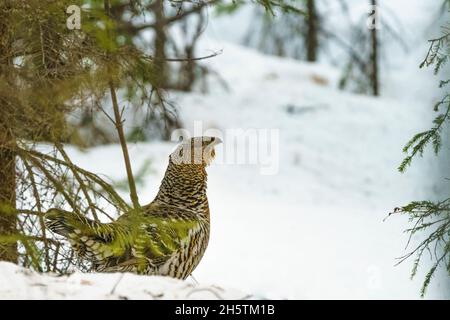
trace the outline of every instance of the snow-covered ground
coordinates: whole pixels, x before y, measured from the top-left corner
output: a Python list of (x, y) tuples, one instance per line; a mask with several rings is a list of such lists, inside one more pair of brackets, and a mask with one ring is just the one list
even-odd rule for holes
[(217, 286), (207, 286), (195, 284), (191, 281), (183, 281), (165, 277), (153, 277), (130, 274), (99, 274), (75, 273), (69, 276), (59, 276), (48, 274), (39, 274), (28, 269), (22, 268), (10, 263), (0, 262), (0, 298), (5, 299), (73, 299), (89, 300), (98, 299), (151, 299), (155, 300), (166, 299), (252, 299), (256, 297), (234, 290), (226, 290)]

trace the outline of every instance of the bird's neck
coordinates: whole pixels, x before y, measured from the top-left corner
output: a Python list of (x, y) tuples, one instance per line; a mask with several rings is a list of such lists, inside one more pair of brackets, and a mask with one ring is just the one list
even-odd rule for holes
[(209, 207), (206, 193), (207, 183), (207, 176), (205, 168), (203, 165), (179, 164), (175, 164), (170, 160), (163, 179), (158, 193), (153, 202), (161, 203), (178, 207), (192, 210), (204, 216), (209, 216)]

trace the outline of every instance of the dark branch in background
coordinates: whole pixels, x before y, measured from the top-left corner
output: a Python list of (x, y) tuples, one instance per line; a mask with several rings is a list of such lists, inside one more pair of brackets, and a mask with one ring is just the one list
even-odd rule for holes
[[(179, 62), (184, 62), (178, 65), (177, 76), (170, 85), (170, 89), (188, 92), (192, 90), (195, 82), (200, 79), (205, 79), (205, 74), (204, 70), (208, 68), (201, 66), (198, 62), (204, 59), (195, 58), (195, 51), (199, 40), (205, 29), (207, 21), (207, 13), (203, 10), (197, 13), (192, 17), (180, 21), (179, 25), (182, 33), (181, 40), (176, 41), (173, 37), (168, 36), (168, 45), (177, 57), (185, 57), (187, 61), (180, 61), (183, 59), (172, 60), (170, 61)], [(183, 6), (180, 6), (179, 10), (183, 10)], [(211, 57), (216, 55), (214, 54), (209, 56)]]
[[(172, 24), (185, 18), (190, 15), (197, 13), (201, 11), (206, 7), (217, 3), (222, 0), (211, 0), (209, 1), (204, 1), (200, 2), (192, 8), (188, 10), (185, 10), (174, 16), (169, 17), (165, 17), (159, 22), (166, 27)], [(157, 27), (157, 23), (150, 23), (146, 24), (134, 25), (130, 23), (130, 24), (123, 25), (119, 26), (118, 30), (126, 32), (135, 35), (141, 31), (149, 28), (154, 29)]]
[(273, 0), (257, 0), (257, 2), (264, 6), (272, 15), (276, 15), (273, 9), (274, 7), (277, 8), (281, 9), (286, 12), (290, 12), (303, 15), (307, 15), (308, 14), (304, 11), (295, 6), (289, 4), (282, 0), (275, 1)]
[(328, 30), (321, 26), (320, 29), (321, 33), (323, 33), (327, 38), (332, 39), (336, 42), (335, 43), (341, 47), (348, 52), (349, 55), (351, 60), (357, 63), (359, 67), (363, 70), (367, 69), (367, 64), (364, 60), (362, 56), (360, 56), (360, 53), (350, 44), (336, 34)]

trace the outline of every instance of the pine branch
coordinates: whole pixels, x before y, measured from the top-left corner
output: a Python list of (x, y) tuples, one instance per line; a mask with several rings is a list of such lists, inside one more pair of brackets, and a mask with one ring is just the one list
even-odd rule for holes
[[(413, 227), (405, 230), (410, 235), (406, 246), (408, 247), (414, 234), (425, 231), (430, 233), (416, 247), (404, 256), (399, 258), (399, 264), (415, 255), (415, 258), (411, 274), (412, 279), (416, 274), (424, 253), (428, 251), (435, 262), (426, 275), (421, 290), (421, 296), (423, 297), (438, 267), (444, 264), (450, 276), (450, 198), (436, 203), (429, 201), (415, 201), (401, 208), (398, 208), (393, 212), (407, 214), (414, 223)], [(450, 95), (448, 92), (434, 107), (434, 111), (438, 112), (442, 106), (445, 106), (445, 111), (437, 116), (433, 122), (433, 127), (429, 130), (417, 134), (403, 147), (403, 152), (408, 154), (404, 159), (398, 168), (400, 172), (404, 172), (411, 163), (413, 159), (418, 156), (422, 156), (426, 147), (431, 143), (434, 153), (438, 154), (442, 145), (442, 141), (441, 134), (445, 123), (450, 120)], [(448, 62), (450, 55), (450, 50), (448, 46), (450, 39), (450, 29), (446, 27), (441, 37), (430, 40), (430, 44), (425, 58), (420, 65), (421, 67), (434, 65), (434, 71), (436, 75), (441, 71), (443, 66)], [(438, 87), (443, 88), (450, 83), (450, 79), (441, 81)]]
[(411, 164), (412, 160), (418, 155), (422, 156), (427, 145), (431, 143), (435, 154), (438, 154), (442, 144), (441, 132), (446, 121), (450, 119), (450, 95), (446, 95), (435, 107), (437, 111), (440, 105), (447, 104), (447, 108), (445, 113), (441, 114), (435, 118), (433, 122), (435, 126), (429, 130), (416, 134), (405, 146), (403, 149), (403, 153), (410, 153), (404, 159), (398, 168), (401, 173), (405, 172), (407, 167)]
[[(401, 208), (397, 208), (394, 213), (405, 214), (409, 215), (411, 220), (415, 222), (412, 228), (405, 230), (410, 235), (407, 244), (408, 248), (413, 235), (420, 231), (431, 230), (428, 236), (406, 254), (398, 259), (398, 265), (415, 255), (416, 256), (411, 273), (411, 278), (415, 278), (420, 263), (425, 252), (434, 252), (435, 262), (426, 275), (421, 290), (421, 296), (424, 296), (433, 276), (440, 265), (443, 263), (450, 272), (450, 198), (437, 203), (429, 201), (415, 201)], [(448, 263), (444, 260), (448, 258)]]

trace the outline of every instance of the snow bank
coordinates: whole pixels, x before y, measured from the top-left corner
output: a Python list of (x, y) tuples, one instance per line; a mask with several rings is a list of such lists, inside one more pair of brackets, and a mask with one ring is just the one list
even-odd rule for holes
[(57, 276), (50, 274), (40, 274), (11, 263), (0, 262), (0, 299), (81, 299), (85, 300), (100, 299), (248, 299), (253, 296), (234, 290), (230, 290), (210, 285), (197, 285), (190, 279), (183, 281), (166, 277), (142, 276), (126, 273), (106, 274), (84, 273), (75, 273), (69, 276)]

